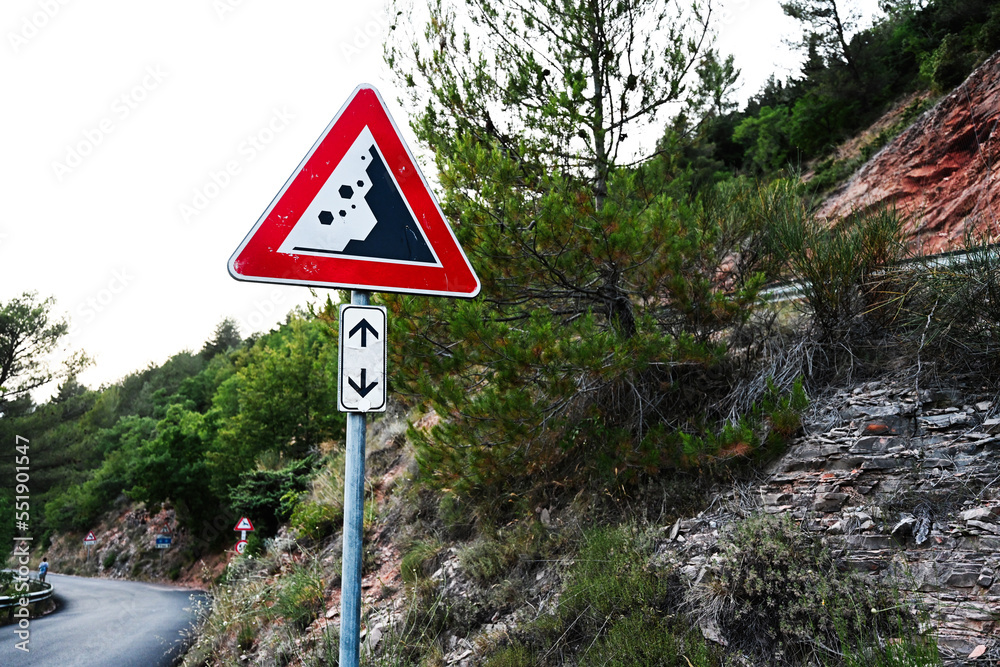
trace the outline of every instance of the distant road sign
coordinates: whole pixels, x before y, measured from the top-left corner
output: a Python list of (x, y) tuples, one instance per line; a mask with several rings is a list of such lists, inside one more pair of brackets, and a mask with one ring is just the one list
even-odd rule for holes
[(382, 412), (386, 410), (387, 315), (385, 307), (342, 304), (340, 312), (340, 350), (338, 396), (338, 407), (341, 412)]
[(241, 555), (245, 552), (248, 543), (246, 539), (242, 539), (237, 542), (235, 546), (235, 552)]
[(239, 280), (471, 298), (479, 293), (481, 284), (378, 92), (372, 86), (362, 85), (357, 88), (234, 253), (228, 264), (230, 275)]
[(250, 521), (247, 517), (241, 517), (239, 521), (234, 529), (236, 531), (254, 531), (254, 527)]
[(155, 547), (158, 549), (165, 549), (170, 547), (172, 543), (172, 537), (164, 535), (156, 536), (156, 542)]
[(90, 545), (88, 544), (92, 544), (96, 542), (96, 538), (93, 532), (94, 531), (90, 531), (84, 539), (84, 543)]

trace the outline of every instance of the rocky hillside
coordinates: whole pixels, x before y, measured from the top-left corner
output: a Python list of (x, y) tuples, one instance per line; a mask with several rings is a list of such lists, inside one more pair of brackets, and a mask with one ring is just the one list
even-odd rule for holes
[[(151, 513), (141, 504), (130, 504), (122, 498), (114, 511), (105, 515), (92, 529), (96, 540), (89, 549), (83, 544), (84, 534), (62, 534), (57, 536), (45, 553), (49, 560), (51, 571), (56, 573), (169, 583), (174, 582), (197, 587), (206, 587), (224, 568), (229, 555), (218, 553), (217, 545), (232, 535), (236, 519), (228, 513), (219, 516), (214, 525), (207, 525), (197, 535), (177, 523), (175, 510), (168, 506)], [(156, 549), (156, 537), (170, 534), (172, 542), (168, 549)]]
[[(692, 617), (710, 652), (727, 645), (737, 636), (713, 611), (725, 586), (725, 554), (738, 525), (757, 515), (783, 515), (813, 536), (833, 554), (840, 570), (854, 572), (871, 586), (883, 581), (899, 587), (898, 603), (878, 613), (899, 611), (920, 619), (924, 632), (936, 637), (944, 665), (995, 664), (1000, 658), (1000, 597), (993, 582), (1000, 573), (1000, 398), (981, 386), (956, 377), (918, 383), (911, 378), (867, 381), (833, 390), (813, 402), (802, 433), (780, 458), (749, 482), (722, 485), (702, 498), (699, 511), (678, 514), (677, 489), (626, 502), (619, 520), (644, 526), (632, 536), (648, 547), (637, 571), (661, 573), (674, 591), (670, 608)], [(563, 611), (583, 559), (577, 537), (592, 530), (594, 498), (556, 499), (533, 508), (534, 522), (500, 525), (487, 534), (461, 522), (448, 500), (412, 487), (408, 479), (416, 467), (399, 421), (374, 424), (368, 456), (369, 493), (362, 609), (365, 664), (393, 665), (418, 664), (466, 667), (509, 664), (496, 656), (544, 632), (551, 632), (549, 651), (563, 651), (560, 635), (572, 632)], [(284, 527), (265, 552), (251, 559), (229, 555), (225, 585), (215, 588), (216, 608), (185, 664), (334, 664), (339, 623), (339, 534), (315, 542)], [(591, 664), (569, 654), (552, 664)], [(420, 429), (437, 420), (433, 414), (417, 423)], [(630, 573), (617, 570), (609, 576), (627, 581)]]
[(997, 215), (1000, 211), (1000, 175), (995, 173), (1000, 166), (1000, 53), (996, 53), (959, 86), (882, 149), (821, 205), (817, 215), (831, 220), (843, 217), (854, 211), (880, 205), (894, 205), (910, 217), (906, 231), (913, 248), (925, 254), (953, 250), (962, 244), (966, 230), (971, 226), (993, 237), (1000, 235)]
[[(980, 645), (989, 650), (980, 660), (992, 665), (1000, 656), (1000, 593), (993, 584), (1000, 571), (1000, 401), (982, 388), (953, 378), (931, 389), (918, 389), (913, 382), (874, 381), (840, 389), (818, 403), (806, 424), (806, 431), (756, 484), (720, 492), (705, 512), (679, 521), (670, 530), (668, 552), (694, 586), (707, 586), (716, 576), (714, 556), (721, 531), (740, 517), (756, 511), (788, 514), (834, 549), (844, 566), (854, 568), (875, 579), (890, 577), (900, 582), (912, 608), (927, 610), (943, 655), (953, 664), (963, 664)], [(723, 641), (710, 621), (702, 626), (707, 635)]]

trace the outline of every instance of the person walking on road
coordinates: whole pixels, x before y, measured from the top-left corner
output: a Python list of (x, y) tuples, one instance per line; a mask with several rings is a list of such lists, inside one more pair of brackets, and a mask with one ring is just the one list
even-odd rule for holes
[(43, 557), (43, 559), (39, 567), (39, 581), (44, 584), (48, 568), (47, 557)]

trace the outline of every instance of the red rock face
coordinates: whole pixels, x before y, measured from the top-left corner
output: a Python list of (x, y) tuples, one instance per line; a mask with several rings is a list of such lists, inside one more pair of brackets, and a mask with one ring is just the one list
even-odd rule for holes
[(906, 216), (905, 233), (910, 246), (924, 255), (961, 248), (967, 229), (1000, 241), (1000, 100), (1000, 55), (999, 51), (977, 69), (965, 82), (923, 115), (870, 160), (822, 204), (817, 214), (821, 218), (833, 221), (844, 217), (855, 211), (881, 205), (894, 205)]

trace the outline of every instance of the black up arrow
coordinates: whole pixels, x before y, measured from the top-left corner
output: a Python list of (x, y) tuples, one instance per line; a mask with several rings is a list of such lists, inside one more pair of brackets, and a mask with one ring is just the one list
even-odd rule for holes
[(362, 319), (349, 333), (349, 338), (353, 337), (356, 333), (361, 332), (361, 347), (367, 347), (367, 335), (370, 331), (374, 338), (378, 339), (378, 332), (366, 319)]
[(352, 378), (348, 377), (348, 382), (362, 398), (366, 397), (378, 384), (378, 382), (374, 381), (368, 386), (366, 382), (367, 378), (367, 369), (361, 369), (360, 387)]

